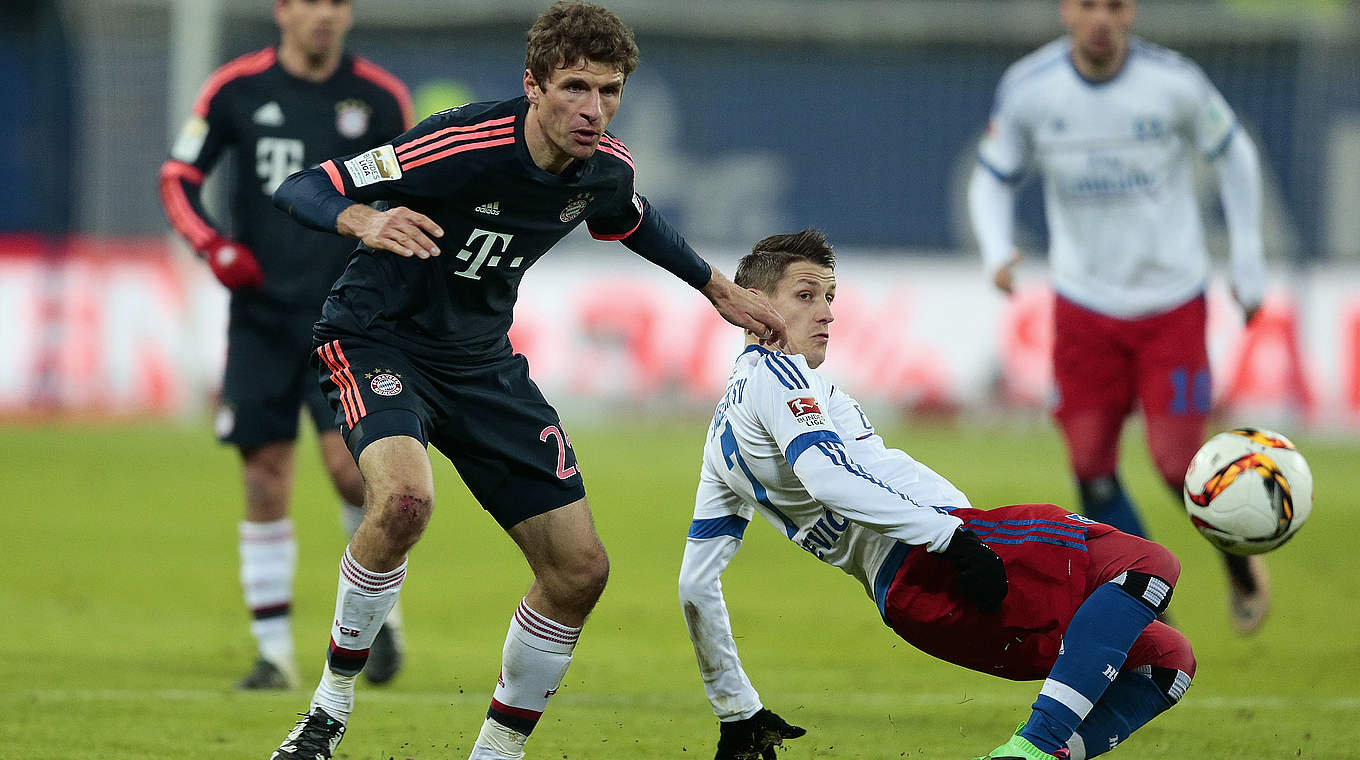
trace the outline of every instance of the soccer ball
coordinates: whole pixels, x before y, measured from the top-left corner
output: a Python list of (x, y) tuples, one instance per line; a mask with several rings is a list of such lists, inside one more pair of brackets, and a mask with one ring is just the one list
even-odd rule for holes
[(1239, 555), (1259, 554), (1278, 547), (1294, 535), (1310, 515), (1313, 492), (1313, 479), (1306, 461), (1289, 439), (1273, 431), (1257, 428), (1243, 427), (1215, 435), (1206, 442), (1193, 457), (1184, 480), (1184, 502), (1192, 523), (1209, 542), (1223, 551)]

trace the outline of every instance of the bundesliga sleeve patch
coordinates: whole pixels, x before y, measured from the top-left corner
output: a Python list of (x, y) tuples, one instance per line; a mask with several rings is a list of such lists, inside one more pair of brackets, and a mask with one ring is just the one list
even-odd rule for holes
[(824, 426), (828, 423), (814, 397), (797, 397), (785, 402), (797, 422), (808, 427), (819, 427)]
[(355, 187), (362, 187), (379, 182), (399, 179), (403, 176), (392, 145), (384, 145), (343, 162)]
[(207, 122), (202, 117), (194, 116), (185, 123), (171, 149), (172, 158), (191, 164), (197, 161), (209, 130)]

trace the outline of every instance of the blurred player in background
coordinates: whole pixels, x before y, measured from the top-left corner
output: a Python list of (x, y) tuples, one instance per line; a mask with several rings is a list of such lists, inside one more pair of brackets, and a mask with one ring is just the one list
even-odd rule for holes
[[(289, 615), (298, 548), (288, 507), (294, 480), (294, 447), (300, 410), (306, 408), (317, 426), (324, 463), (342, 500), (342, 521), (350, 535), (362, 519), (363, 484), (310, 367), (311, 331), (329, 288), (341, 272), (353, 243), (338, 236), (302, 228), (271, 204), (271, 194), (287, 176), (333, 155), (351, 152), (401, 133), (412, 121), (409, 95), (400, 80), (365, 59), (343, 53), (344, 41), (353, 19), (349, 0), (275, 0), (274, 16), (282, 35), (279, 44), (236, 59), (216, 71), (204, 86), (160, 176), (161, 198), (171, 224), (231, 292), (228, 356), (216, 424), (219, 439), (240, 449), (247, 511), (239, 532), (241, 579), (259, 654), (256, 665), (237, 685), (246, 689), (280, 689), (298, 685)], [(236, 153), (231, 186), (232, 231), (209, 219), (200, 197), (204, 178), (230, 148)], [(374, 646), (366, 676), (377, 684), (391, 679), (401, 664), (399, 616), (394, 614)]]
[[(1054, 414), (1063, 432), (1085, 515), (1138, 536), (1146, 532), (1118, 476), (1118, 447), (1124, 421), (1136, 404), (1142, 409), (1151, 457), (1178, 504), (1188, 463), (1202, 442), (1211, 399), (1211, 381), (1205, 338), (1208, 261), (1194, 188), (1194, 153), (1200, 153), (1216, 170), (1230, 237), (1232, 290), (1249, 323), (1263, 299), (1265, 277), (1260, 226), (1261, 179), (1256, 149), (1221, 96), (1193, 61), (1129, 35), (1136, 11), (1134, 0), (1060, 0), (1061, 17), (1070, 33), (1011, 65), (1001, 81), (969, 190), (969, 208), (987, 273), (1000, 291), (1012, 293), (1014, 265), (1021, 259), (1012, 242), (1015, 185), (1034, 169), (1042, 176), (1055, 298), (1054, 374), (1059, 396)], [(1229, 577), (1231, 620), (1241, 633), (1260, 627), (1270, 602), (1263, 560), (1223, 554)]]
[(1045, 680), (1030, 716), (1016, 734), (986, 757), (1037, 760), (1094, 758), (1179, 701), (1195, 671), (1190, 643), (1179, 632), (1155, 618), (1167, 605), (1180, 571), (1178, 560), (1164, 547), (1044, 503), (976, 510), (952, 483), (901, 451), (886, 447), (855, 400), (815, 371), (826, 359), (836, 286), (834, 252), (819, 230), (763, 238), (738, 265), (735, 282), (767, 297), (786, 322), (788, 353), (766, 349), (750, 334), (708, 430), (695, 506), (680, 573), (680, 599), (708, 697), (721, 723), (716, 760), (773, 759), (772, 747), (804, 733), (766, 709), (740, 664), (720, 578), (738, 550), (754, 512), (814, 557), (857, 578), (892, 630), (918, 649), (967, 668), (1016, 680)]
[(304, 716), (273, 756), (277, 758), (330, 758), (354, 707), (354, 683), (379, 625), (399, 596), (409, 553), (428, 525), (435, 498), (428, 444), (450, 458), (473, 495), (518, 545), (535, 577), (510, 621), (497, 684), (471, 759), (522, 758), (523, 747), (565, 674), (584, 623), (606, 584), (609, 562), (595, 530), (575, 455), (555, 409), (544, 399), (508, 338), (519, 282), (528, 268), (582, 221), (596, 238), (619, 241), (704, 293), (723, 317), (772, 340), (782, 340), (783, 323), (767, 303), (708, 266), (634, 189), (634, 161), (625, 145), (606, 131), (639, 56), (631, 31), (612, 13), (588, 2), (555, 3), (538, 17), (528, 34), (522, 97), (500, 102), (469, 104), (435, 114), (387, 145), (333, 160), (289, 178), (275, 194), (275, 202), (312, 228), (342, 232), (363, 242), (331, 292), (316, 328), (315, 364), (364, 479), (369, 509), (343, 557), (327, 667)]

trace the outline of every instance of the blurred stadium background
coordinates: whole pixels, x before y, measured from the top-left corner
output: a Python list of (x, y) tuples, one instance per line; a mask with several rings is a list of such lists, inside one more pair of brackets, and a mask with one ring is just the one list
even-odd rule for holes
[[(1008, 63), (1061, 31), (1052, 0), (620, 0), (609, 4), (637, 30), (643, 58), (613, 129), (639, 158), (639, 186), (704, 253), (725, 268), (757, 237), (813, 224), (827, 229), (843, 256), (842, 337), (830, 366), (870, 404), (993, 414), (1001, 408), (1039, 417), (1048, 399), (1042, 214), (1035, 182), (1025, 192), (1021, 240), (1033, 255), (1018, 299), (1006, 303), (985, 285), (967, 227), (963, 187), (997, 79)], [(277, 40), (268, 0), (12, 0), (0, 6), (0, 81), (7, 83), (10, 116), (0, 123), (0, 170), (15, 189), (0, 209), (0, 343), (10, 348), (9, 371), (0, 375), (0, 418), (198, 415), (213, 396), (223, 353), (224, 294), (169, 232), (157, 199), (155, 173), (199, 86), (217, 65)], [(1137, 32), (1192, 56), (1216, 82), (1261, 147), (1266, 173), (1266, 238), (1273, 278), (1266, 317), (1257, 330), (1243, 331), (1220, 280), (1214, 284), (1211, 347), (1217, 372), (1216, 397), (1226, 415), (1334, 431), (1360, 431), (1360, 50), (1360, 3), (1331, 0), (1296, 2), (1239, 1), (1141, 3)], [(621, 249), (575, 236), (527, 277), (515, 337), (549, 396), (563, 406), (625, 403), (657, 411), (705, 407), (719, 387), (737, 339), (677, 285)], [(415, 93), (418, 116), (471, 100), (500, 99), (518, 94), (524, 31), (543, 4), (540, 0), (358, 0), (350, 47), (401, 76)], [(1203, 195), (1220, 272), (1225, 244), (1213, 177), (1204, 175)]]

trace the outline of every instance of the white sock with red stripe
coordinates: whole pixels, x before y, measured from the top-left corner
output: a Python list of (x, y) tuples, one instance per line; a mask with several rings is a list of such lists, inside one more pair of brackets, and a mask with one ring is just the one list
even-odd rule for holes
[(582, 628), (566, 626), (551, 620), (534, 611), (522, 600), (510, 624), (504, 647), (501, 671), (488, 713), (469, 760), (524, 757), (523, 746), (552, 696), (556, 692), (569, 665)]
[(290, 623), (291, 602), (298, 550), (292, 521), (288, 518), (267, 522), (240, 522), (239, 529), (240, 579), (246, 606), (252, 612), (251, 632), (256, 641), (260, 656), (291, 675), (295, 672), (293, 642)]
[[(342, 500), (340, 510), (341, 522), (347, 538), (352, 538), (363, 519), (364, 511), (363, 506), (351, 504), (347, 501)], [(403, 621), (400, 601), (393, 606), (384, 623), (394, 631), (400, 631)]]
[(380, 573), (365, 569), (355, 560), (348, 548), (341, 560), (336, 603), (326, 667), (311, 703), (313, 707), (320, 706), (338, 720), (346, 721), (353, 708), (355, 678), (365, 663), (374, 638), (397, 599), (406, 573), (407, 562), (392, 570)]

